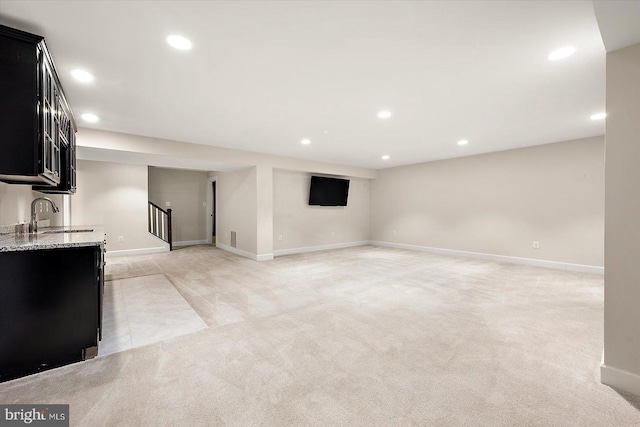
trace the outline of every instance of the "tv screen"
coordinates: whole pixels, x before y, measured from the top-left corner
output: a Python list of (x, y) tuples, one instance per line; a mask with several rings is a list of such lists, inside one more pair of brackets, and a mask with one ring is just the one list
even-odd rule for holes
[(312, 176), (311, 180), (309, 200), (309, 205), (330, 206), (347, 206), (349, 184), (349, 180), (316, 176)]

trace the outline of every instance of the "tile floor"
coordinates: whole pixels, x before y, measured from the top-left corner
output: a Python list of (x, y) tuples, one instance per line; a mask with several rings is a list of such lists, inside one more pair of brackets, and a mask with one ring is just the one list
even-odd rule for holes
[(105, 282), (103, 325), (103, 338), (99, 346), (99, 357), (154, 343), (176, 336), (188, 334), (207, 327), (207, 325), (163, 274), (156, 274), (147, 276), (115, 280)]

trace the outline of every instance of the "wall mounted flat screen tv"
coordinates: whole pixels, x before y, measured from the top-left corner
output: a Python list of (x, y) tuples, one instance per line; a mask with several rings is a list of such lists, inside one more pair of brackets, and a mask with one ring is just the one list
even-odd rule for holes
[(348, 193), (349, 187), (349, 180), (316, 176), (312, 176), (311, 179), (309, 201), (309, 205), (328, 206), (347, 206)]

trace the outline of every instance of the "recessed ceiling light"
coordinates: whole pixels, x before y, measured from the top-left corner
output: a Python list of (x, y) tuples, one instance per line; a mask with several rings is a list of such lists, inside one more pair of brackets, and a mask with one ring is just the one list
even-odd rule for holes
[(90, 73), (84, 70), (80, 69), (71, 69), (70, 71), (72, 76), (77, 80), (81, 82), (86, 83), (90, 82), (94, 80), (94, 76)]
[(386, 119), (390, 117), (391, 117), (392, 113), (389, 111), (380, 111), (377, 115), (378, 118), (382, 119)]
[(304, 145), (309, 145), (311, 142), (311, 140), (307, 139), (303, 139), (299, 142)]
[(88, 122), (93, 123), (94, 123), (100, 120), (99, 119), (95, 114), (89, 113), (85, 113), (81, 115), (82, 119)]
[(556, 50), (550, 53), (548, 57), (549, 60), (555, 61), (563, 59), (568, 57), (575, 53), (576, 49), (576, 48), (571, 46), (567, 46)]
[(188, 39), (182, 36), (178, 35), (171, 35), (169, 36), (168, 36), (166, 40), (167, 40), (168, 44), (177, 49), (182, 50), (190, 50), (192, 47), (192, 42)]
[(384, 160), (389, 160), (390, 158), (390, 156), (388, 155), (383, 155), (381, 158)]
[(595, 121), (597, 120), (601, 120), (605, 119), (607, 115), (605, 112), (601, 112), (601, 113), (594, 114), (590, 116), (590, 119)]
[(466, 140), (462, 139), (464, 140), (460, 140), (456, 143), (459, 145), (464, 146), (462, 145), (466, 145), (470, 142), (467, 140)]

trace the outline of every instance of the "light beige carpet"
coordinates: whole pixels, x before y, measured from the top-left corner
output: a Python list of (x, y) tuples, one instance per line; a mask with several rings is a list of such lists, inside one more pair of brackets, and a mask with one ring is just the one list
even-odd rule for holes
[(268, 262), (258, 263), (202, 245), (168, 253), (108, 260), (107, 272), (112, 278), (163, 273), (210, 327), (194, 333), (6, 383), (0, 385), (0, 403), (70, 403), (72, 425), (177, 425), (200, 426), (223, 425), (374, 425), (562, 425), (597, 426), (640, 425), (639, 399), (621, 394), (599, 383), (599, 365), (602, 348), (603, 277), (384, 248), (364, 247), (284, 257)]

